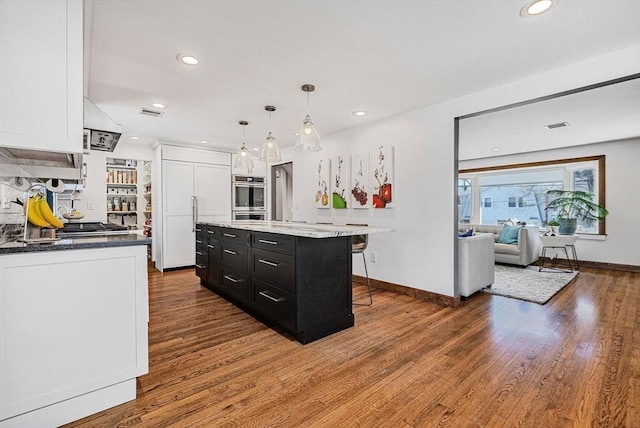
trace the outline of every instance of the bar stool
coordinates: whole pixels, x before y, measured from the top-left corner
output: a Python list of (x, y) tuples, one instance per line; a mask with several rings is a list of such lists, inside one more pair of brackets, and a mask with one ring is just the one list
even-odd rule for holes
[[(372, 297), (372, 293), (370, 284), (370, 280), (368, 274), (366, 259), (364, 252), (366, 250), (368, 243), (368, 234), (363, 234), (359, 235), (352, 235), (352, 254), (362, 254), (364, 265), (367, 282), (368, 291), (369, 295), (369, 303), (351, 303), (354, 305), (371, 306), (373, 302)], [(346, 224), (352, 226), (369, 226), (366, 224)]]

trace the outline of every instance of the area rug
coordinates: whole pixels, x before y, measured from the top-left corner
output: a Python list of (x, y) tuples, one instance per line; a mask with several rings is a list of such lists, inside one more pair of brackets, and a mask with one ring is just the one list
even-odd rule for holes
[(486, 287), (482, 291), (487, 293), (543, 304), (550, 300), (554, 295), (575, 278), (578, 272), (566, 272), (546, 269), (538, 273), (538, 266), (532, 266), (525, 268), (495, 264), (495, 281), (490, 287)]

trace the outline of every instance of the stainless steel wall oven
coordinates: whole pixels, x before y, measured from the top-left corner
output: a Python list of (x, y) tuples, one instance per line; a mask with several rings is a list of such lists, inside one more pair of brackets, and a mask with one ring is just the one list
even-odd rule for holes
[(237, 175), (232, 175), (232, 185), (233, 211), (241, 212), (254, 211), (266, 211), (266, 183), (264, 177), (260, 177)]

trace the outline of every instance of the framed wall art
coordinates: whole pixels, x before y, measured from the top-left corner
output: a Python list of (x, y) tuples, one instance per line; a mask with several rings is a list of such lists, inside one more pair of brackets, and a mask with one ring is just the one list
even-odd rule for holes
[(352, 156), (351, 161), (350, 206), (356, 209), (368, 209), (371, 195), (369, 171), (369, 153), (360, 153)]
[(328, 158), (318, 160), (317, 167), (317, 190), (315, 196), (315, 203), (317, 208), (330, 208), (329, 200), (330, 182), (330, 161)]
[(393, 146), (389, 145), (380, 145), (376, 151), (371, 154), (372, 181), (373, 185), (371, 201), (373, 208), (393, 208), (394, 167), (393, 156)]
[(337, 209), (346, 209), (348, 205), (347, 189), (348, 187), (348, 165), (346, 156), (340, 155), (331, 159), (332, 196), (332, 208)]

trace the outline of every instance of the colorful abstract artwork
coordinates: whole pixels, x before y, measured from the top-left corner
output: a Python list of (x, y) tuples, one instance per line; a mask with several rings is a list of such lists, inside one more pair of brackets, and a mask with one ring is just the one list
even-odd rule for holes
[(329, 202), (330, 180), (330, 159), (319, 159), (317, 166), (317, 190), (315, 196), (315, 203), (317, 208), (330, 208)]
[(351, 206), (355, 209), (369, 209), (370, 192), (371, 194), (369, 175), (369, 153), (360, 153), (352, 156), (351, 161), (351, 171), (350, 196)]
[(346, 156), (341, 155), (331, 158), (332, 195), (332, 207), (335, 209), (346, 209), (348, 204), (347, 190), (348, 182), (348, 164)]
[(373, 190), (371, 199), (373, 208), (393, 208), (393, 183), (394, 177), (393, 146), (388, 146), (384, 145), (379, 147), (376, 151), (371, 153), (371, 160)]

